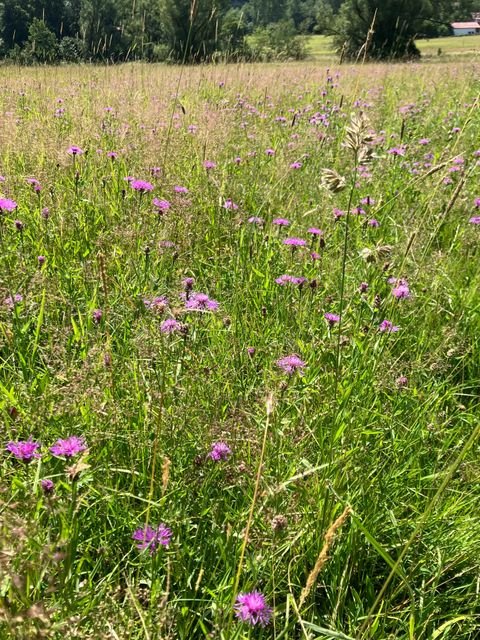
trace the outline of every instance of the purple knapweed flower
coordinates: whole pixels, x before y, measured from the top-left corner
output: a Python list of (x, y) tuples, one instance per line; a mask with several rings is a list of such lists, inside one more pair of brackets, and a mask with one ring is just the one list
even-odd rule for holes
[(43, 219), (47, 220), (49, 217), (50, 212), (48, 207), (43, 207), (42, 210), (41, 214)]
[(154, 187), (150, 182), (142, 180), (135, 179), (130, 182), (130, 185), (132, 189), (142, 194), (145, 193), (152, 191)]
[(234, 203), (231, 199), (226, 199), (222, 207), (228, 210), (236, 210), (238, 209), (238, 205)]
[(411, 296), (408, 284), (405, 280), (401, 280), (396, 283), (396, 286), (392, 290), (392, 294), (395, 298), (399, 299), (403, 299), (410, 298)]
[(250, 357), (251, 357), (256, 354), (256, 349), (253, 347), (247, 347), (247, 352)]
[(293, 276), (286, 274), (284, 274), (275, 279), (276, 283), (283, 286), (287, 284), (292, 284), (300, 286), (307, 282), (307, 278), (303, 277), (299, 277)]
[(290, 221), (288, 219), (282, 218), (276, 218), (272, 220), (272, 224), (279, 226), (284, 226), (286, 227), (290, 225)]
[(286, 356), (277, 360), (276, 365), (286, 373), (290, 375), (294, 374), (296, 371), (303, 372), (303, 369), (307, 364), (302, 360), (295, 354), (291, 354), (293, 355)]
[(10, 212), (14, 211), (17, 207), (17, 203), (13, 200), (5, 198), (0, 198), (0, 211), (5, 211)]
[(248, 218), (248, 222), (253, 224), (262, 225), (264, 224), (264, 219), (260, 217), (256, 216), (251, 216), (253, 217)]
[(398, 326), (393, 325), (392, 321), (387, 320), (383, 320), (380, 325), (379, 327), (379, 331), (382, 332), (391, 333), (398, 332), (398, 331), (400, 327)]
[(476, 198), (474, 201), (474, 205), (476, 208), (480, 208), (480, 198)]
[(297, 170), (301, 168), (302, 167), (302, 163), (298, 161), (296, 161), (290, 164), (290, 169), (295, 170)]
[(208, 311), (215, 311), (219, 309), (219, 304), (216, 300), (212, 299), (206, 294), (198, 292), (192, 292), (189, 297), (185, 304), (185, 308), (189, 310)]
[(103, 313), (101, 309), (95, 309), (92, 313), (92, 319), (95, 324), (99, 324), (103, 316)]
[(376, 201), (375, 199), (370, 197), (371, 196), (366, 196), (360, 200), (361, 204), (366, 205), (368, 206), (373, 205), (377, 202)]
[(323, 235), (323, 231), (321, 229), (313, 227), (312, 227), (308, 229), (308, 233), (309, 233), (314, 236), (319, 236)]
[(65, 439), (58, 439), (56, 443), (50, 448), (50, 452), (57, 456), (63, 456), (67, 458), (73, 457), (79, 453), (86, 450), (87, 448), (86, 444), (83, 437), (71, 436)]
[(172, 532), (164, 523), (161, 523), (154, 528), (149, 525), (147, 525), (134, 531), (132, 538), (138, 542), (137, 548), (142, 551), (148, 549), (151, 555), (155, 552), (158, 546), (168, 546), (171, 540)]
[(333, 210), (333, 214), (336, 221), (337, 220), (342, 217), (345, 216), (345, 212), (344, 211), (337, 208), (334, 208)]
[(67, 150), (67, 153), (74, 156), (83, 154), (84, 152), (81, 148), (75, 145), (71, 145)]
[(40, 182), (35, 178), (29, 178), (25, 181), (29, 184), (30, 184), (35, 192), (38, 193), (40, 192), (42, 188)]
[(480, 224), (480, 216), (474, 216), (469, 219), (469, 221), (472, 225), (473, 224), (477, 225)]
[(270, 621), (272, 614), (272, 610), (267, 603), (264, 595), (257, 591), (246, 593), (241, 593), (237, 596), (236, 603), (234, 606), (235, 613), (238, 619), (253, 626), (257, 625), (266, 626)]
[(118, 157), (118, 153), (114, 151), (110, 151), (106, 154), (109, 159), (114, 160)]
[(174, 192), (176, 193), (183, 194), (187, 194), (189, 191), (187, 187), (178, 185), (176, 186), (174, 186)]
[(430, 139), (428, 138), (422, 138), (417, 142), (421, 145), (428, 145), (430, 143)]
[(33, 441), (30, 437), (28, 441), (10, 441), (6, 446), (6, 450), (8, 451), (18, 459), (23, 461), (27, 463), (31, 462), (35, 458), (40, 458), (41, 456), (37, 451), (41, 444)]
[(363, 293), (367, 291), (369, 287), (368, 283), (364, 282), (361, 282), (359, 286), (359, 290), (362, 294)]
[(210, 170), (216, 168), (216, 163), (212, 161), (208, 160), (206, 160), (203, 162), (203, 166), (206, 170)]
[(373, 228), (377, 228), (381, 225), (380, 224), (377, 219), (373, 218), (369, 220), (368, 219), (367, 225)]
[(270, 157), (275, 155), (275, 150), (271, 148), (267, 148), (265, 152), (267, 156), (271, 156)]
[(182, 280), (182, 284), (187, 291), (191, 291), (193, 286), (194, 286), (195, 280), (193, 277), (187, 277)]
[(176, 319), (170, 318), (163, 321), (160, 326), (160, 331), (165, 334), (170, 334), (178, 332), (182, 330), (182, 325)]
[(307, 244), (306, 240), (296, 237), (291, 237), (283, 239), (283, 243), (285, 245), (295, 247), (304, 246)]
[(37, 258), (38, 263), (39, 267), (42, 267), (44, 265), (46, 260), (45, 256), (41, 255), (40, 254)]
[(154, 198), (153, 200), (153, 204), (159, 211), (159, 213), (162, 212), (169, 210), (172, 204), (168, 201), (163, 199)]
[(20, 294), (14, 294), (13, 296), (9, 296), (3, 300), (3, 304), (8, 307), (8, 308), (13, 309), (15, 305), (21, 303), (23, 300), (23, 296)]
[(227, 460), (231, 454), (231, 450), (227, 444), (223, 441), (219, 441), (212, 444), (211, 449), (208, 455), (209, 458), (217, 462)]
[(52, 480), (50, 479), (42, 479), (40, 483), (42, 490), (44, 494), (49, 495), (53, 493), (54, 489), (54, 484)]
[(395, 380), (397, 387), (402, 388), (406, 387), (408, 384), (408, 380), (406, 376), (400, 376)]
[(401, 147), (394, 147), (388, 150), (387, 153), (394, 156), (405, 156), (406, 150), (407, 149), (403, 146), (399, 146)]
[(328, 321), (329, 325), (332, 326), (340, 321), (340, 316), (336, 314), (329, 312), (328, 312), (324, 314), (324, 318)]

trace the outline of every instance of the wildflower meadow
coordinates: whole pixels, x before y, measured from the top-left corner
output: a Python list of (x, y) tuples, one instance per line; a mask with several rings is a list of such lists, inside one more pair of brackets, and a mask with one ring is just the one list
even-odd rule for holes
[(0, 95), (0, 410), (3, 440), (0, 464), (0, 639), (293, 640), (332, 638), (347, 640), (473, 640), (480, 637), (480, 487), (479, 483), (480, 297), (480, 143), (479, 62), (464, 60), (439, 63), (324, 65), (317, 62), (176, 67), (135, 63), (120, 66), (2, 67)]

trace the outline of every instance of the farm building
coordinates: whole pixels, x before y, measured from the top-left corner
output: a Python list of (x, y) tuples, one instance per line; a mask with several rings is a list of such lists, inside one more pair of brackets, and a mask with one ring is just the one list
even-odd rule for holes
[(480, 24), (477, 22), (452, 22), (451, 26), (453, 30), (453, 35), (457, 36), (480, 34)]

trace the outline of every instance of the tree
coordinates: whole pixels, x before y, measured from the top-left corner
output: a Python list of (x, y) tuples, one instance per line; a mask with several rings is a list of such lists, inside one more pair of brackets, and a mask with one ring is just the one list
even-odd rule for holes
[(4, 0), (1, 4), (1, 15), (0, 30), (3, 47), (6, 51), (14, 47), (15, 44), (22, 45), (25, 43), (28, 37), (28, 31), (34, 15), (34, 9), (31, 3), (27, 0)]
[(429, 0), (372, 0), (347, 0), (341, 8), (336, 25), (336, 45), (350, 59), (364, 58), (377, 59), (412, 58), (419, 57), (420, 53), (414, 42), (416, 36), (421, 31), (422, 23), (433, 13)]
[(215, 52), (220, 49), (220, 42), (219, 35), (221, 31), (223, 20), (230, 7), (230, 0), (163, 0), (161, 4), (161, 16), (167, 44), (170, 46), (171, 56), (177, 60), (185, 60), (191, 62), (200, 62), (210, 60)]
[(58, 43), (55, 35), (41, 19), (34, 18), (29, 28), (29, 34), (27, 46), (27, 53), (32, 57), (33, 61), (44, 63), (57, 60), (58, 54)]

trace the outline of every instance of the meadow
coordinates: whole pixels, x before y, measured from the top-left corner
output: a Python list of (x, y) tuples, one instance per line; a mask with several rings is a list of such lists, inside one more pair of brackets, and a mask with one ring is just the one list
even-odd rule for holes
[(324, 66), (318, 62), (185, 68), (139, 64), (111, 67), (1, 68), (0, 176), (0, 405), (3, 439), (0, 466), (0, 638), (176, 640), (216, 639), (473, 640), (480, 635), (479, 482), (480, 296), (480, 154), (479, 63), (464, 60), (440, 64)]
[[(423, 61), (431, 62), (435, 61), (439, 62), (465, 60), (472, 62), (472, 60), (477, 60), (480, 55), (480, 36), (474, 35), (472, 36), (456, 37), (452, 36), (446, 37), (416, 40), (416, 44), (421, 53)], [(335, 59), (335, 49), (332, 36), (316, 35), (314, 36), (305, 36), (305, 42), (306, 50), (309, 57), (318, 61), (326, 63), (330, 60), (334, 65)]]

